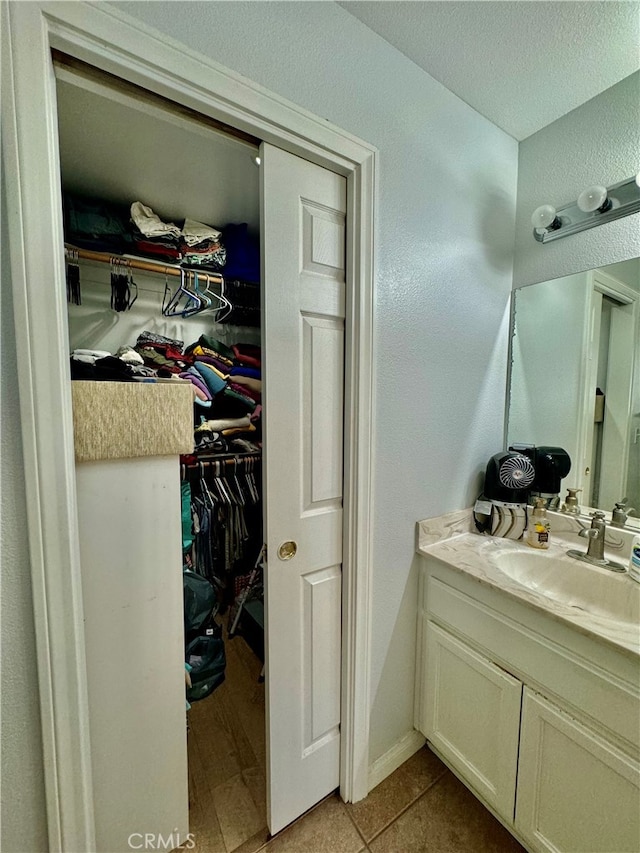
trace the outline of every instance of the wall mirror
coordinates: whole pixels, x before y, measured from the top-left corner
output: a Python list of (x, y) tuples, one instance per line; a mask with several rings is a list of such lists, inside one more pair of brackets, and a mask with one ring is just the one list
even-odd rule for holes
[(562, 486), (582, 489), (578, 497), (584, 512), (593, 507), (610, 512), (616, 503), (626, 497), (636, 513), (628, 518), (631, 526), (640, 525), (640, 259), (634, 259), (513, 290), (512, 317), (510, 345), (510, 377), (506, 436), (508, 444), (523, 443), (564, 447), (573, 465)]

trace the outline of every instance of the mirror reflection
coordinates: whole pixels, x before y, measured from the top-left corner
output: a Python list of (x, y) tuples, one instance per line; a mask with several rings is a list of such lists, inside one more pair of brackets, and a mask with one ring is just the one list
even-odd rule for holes
[(571, 469), (562, 486), (580, 489), (578, 496), (580, 506), (610, 511), (627, 497), (627, 508), (636, 508), (629, 520), (637, 523), (640, 510), (640, 258), (514, 290), (511, 347), (511, 376), (508, 406), (507, 443), (562, 446), (571, 457)]

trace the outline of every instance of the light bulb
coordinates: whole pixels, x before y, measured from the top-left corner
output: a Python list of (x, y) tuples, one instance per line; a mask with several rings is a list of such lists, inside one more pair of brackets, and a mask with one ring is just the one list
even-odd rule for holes
[(584, 213), (594, 212), (600, 210), (604, 211), (612, 205), (608, 197), (606, 187), (599, 185), (595, 185), (586, 189), (578, 196), (577, 203), (578, 208)]
[[(537, 229), (545, 229), (551, 227), (559, 227), (559, 221), (557, 220), (556, 213), (556, 209), (551, 205), (542, 205), (535, 210), (531, 218), (532, 225)], [(554, 225), (556, 221), (558, 224)]]

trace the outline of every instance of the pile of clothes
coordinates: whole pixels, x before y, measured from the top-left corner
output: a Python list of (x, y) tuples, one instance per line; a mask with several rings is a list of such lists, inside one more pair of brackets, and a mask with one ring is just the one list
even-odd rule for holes
[(261, 348), (255, 344), (237, 343), (230, 347), (208, 335), (202, 335), (185, 349), (184, 342), (145, 330), (139, 336), (134, 346), (121, 346), (115, 354), (104, 351), (77, 349), (71, 355), (71, 379), (126, 381), (189, 381), (193, 387), (196, 451), (220, 452), (257, 451), (261, 445), (262, 382), (261, 375)]
[(133, 252), (133, 237), (128, 223), (129, 211), (125, 206), (63, 192), (63, 212), (65, 240), (77, 247), (116, 255)]
[(139, 381), (153, 379), (158, 375), (155, 370), (146, 366), (142, 357), (132, 348), (128, 346), (121, 346), (114, 355), (107, 351), (84, 349), (75, 349), (71, 354), (71, 379), (76, 380), (113, 381)]
[(195, 429), (196, 449), (217, 452), (233, 451), (239, 448), (250, 451), (257, 449), (261, 438), (261, 351), (259, 346), (239, 343), (230, 347), (207, 335), (201, 335), (197, 341), (186, 348), (185, 353), (193, 358), (193, 365), (179, 376), (193, 382), (196, 395), (196, 413), (198, 422)]

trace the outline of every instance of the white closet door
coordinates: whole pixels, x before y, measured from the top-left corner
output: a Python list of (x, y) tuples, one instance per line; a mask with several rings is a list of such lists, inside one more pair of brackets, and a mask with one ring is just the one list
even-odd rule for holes
[(343, 524), (343, 413), (346, 180), (336, 174), (263, 143), (261, 153), (261, 171), (264, 304), (264, 394), (266, 430), (264, 456), (265, 490), (265, 532), (268, 562), (266, 571), (267, 797), (269, 828), (274, 834), (339, 785), (340, 733), (342, 528)]

